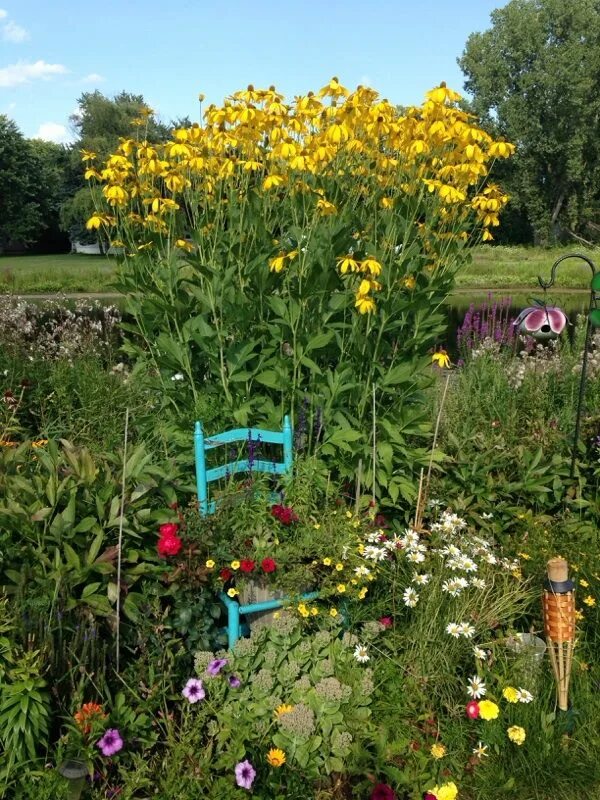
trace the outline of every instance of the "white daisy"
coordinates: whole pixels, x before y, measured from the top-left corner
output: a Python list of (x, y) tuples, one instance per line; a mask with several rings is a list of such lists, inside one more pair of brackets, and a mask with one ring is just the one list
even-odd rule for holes
[(404, 604), (409, 607), (415, 607), (419, 599), (419, 596), (415, 589), (411, 587), (404, 590), (403, 596)]
[(458, 639), (460, 636), (460, 625), (456, 623), (449, 623), (446, 627), (446, 633)]
[(364, 645), (357, 644), (355, 648), (353, 656), (359, 663), (367, 663), (370, 659), (367, 649)]
[(486, 512), (482, 513), (482, 519), (488, 520), (493, 518), (493, 514), (490, 512)]
[(473, 652), (477, 660), (486, 661), (488, 656), (488, 652), (483, 649), (477, 646), (473, 646)]
[(482, 590), (486, 588), (486, 583), (484, 579), (478, 578), (473, 578), (471, 581), (471, 585), (474, 587)]
[(475, 700), (477, 700), (486, 695), (487, 691), (484, 680), (476, 675), (468, 678), (467, 694)]
[(533, 695), (528, 691), (520, 687), (517, 692), (518, 696), (518, 701), (524, 703), (529, 703), (533, 701)]
[(365, 559), (376, 561), (380, 561), (386, 558), (387, 553), (385, 549), (373, 546), (374, 545), (369, 545), (365, 547), (363, 555)]
[(476, 562), (472, 559), (468, 557), (463, 557), (459, 562), (459, 568), (464, 571), (469, 572), (476, 572), (478, 568)]
[(479, 699), (485, 695), (487, 691), (485, 685), (484, 681), (478, 676), (472, 676), (469, 680), (469, 684), (467, 688), (467, 692), (469, 696), (475, 700)]
[(480, 759), (488, 756), (487, 749), (488, 751), (488, 746), (479, 741), (476, 747), (472, 749), (473, 754)]
[(355, 568), (354, 571), (355, 574), (360, 577), (363, 576), (367, 576), (371, 574), (370, 570), (364, 566), (362, 565)]
[(416, 551), (412, 551), (407, 554), (407, 560), (413, 563), (422, 563), (425, 559), (425, 554), (422, 552)]
[(431, 577), (431, 574), (422, 574), (414, 573), (412, 580), (412, 582), (418, 585), (423, 585), (423, 586), (428, 584)]
[(466, 622), (462, 622), (459, 626), (461, 635), (467, 638), (472, 638), (475, 633), (475, 627)]

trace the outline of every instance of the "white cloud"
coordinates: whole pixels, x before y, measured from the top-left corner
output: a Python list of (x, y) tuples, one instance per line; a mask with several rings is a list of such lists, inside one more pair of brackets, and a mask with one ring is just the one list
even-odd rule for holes
[(88, 83), (95, 84), (103, 82), (105, 80), (104, 76), (97, 73), (91, 73), (81, 79), (81, 83)]
[(57, 143), (66, 143), (70, 141), (72, 137), (70, 136), (69, 132), (65, 126), (61, 124), (53, 122), (46, 122), (41, 124), (34, 138), (42, 139), (47, 141), (51, 141)]
[(2, 26), (2, 38), (6, 41), (14, 43), (20, 43), (28, 39), (29, 35), (26, 29), (12, 21), (10, 21)]
[(0, 19), (3, 19), (7, 17), (8, 15), (8, 14), (5, 9), (0, 9)]
[(64, 74), (68, 72), (67, 68), (63, 65), (59, 64), (49, 64), (42, 60), (39, 60), (33, 63), (20, 62), (0, 69), (0, 88), (12, 87), (28, 83), (34, 80), (47, 80), (56, 75)]

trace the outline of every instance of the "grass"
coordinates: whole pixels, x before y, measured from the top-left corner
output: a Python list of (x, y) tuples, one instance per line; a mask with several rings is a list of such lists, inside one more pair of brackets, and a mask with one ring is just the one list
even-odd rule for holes
[(6, 256), (0, 257), (0, 292), (23, 293), (27, 294), (38, 293), (109, 293), (115, 291), (111, 284), (114, 278), (116, 262), (108, 257), (76, 254), (57, 255), (36, 255)]
[[(0, 256), (0, 291), (28, 294), (37, 293), (109, 293), (114, 291), (112, 284), (115, 272), (116, 262), (108, 257), (73, 254), (42, 256)], [(458, 290), (507, 289), (522, 288), (524, 292), (536, 289), (538, 274), (548, 280), (552, 264), (557, 258), (568, 253), (578, 252), (587, 255), (600, 267), (600, 248), (592, 250), (572, 245), (547, 249), (521, 246), (496, 246), (484, 245), (474, 249), (472, 263), (465, 267), (457, 277)], [(573, 260), (567, 262), (559, 268), (556, 290), (589, 288), (590, 274), (584, 263)]]
[[(523, 287), (523, 289), (532, 289), (538, 286), (538, 276), (549, 280), (552, 265), (558, 258), (569, 253), (578, 253), (586, 255), (600, 268), (600, 248), (590, 249), (576, 245), (547, 248), (516, 246), (499, 246), (481, 245), (474, 250), (472, 263), (463, 269), (457, 277), (457, 288), (506, 288)], [(589, 268), (582, 262), (573, 259), (562, 264), (557, 271), (557, 279), (556, 290), (567, 289), (589, 289), (591, 274)]]

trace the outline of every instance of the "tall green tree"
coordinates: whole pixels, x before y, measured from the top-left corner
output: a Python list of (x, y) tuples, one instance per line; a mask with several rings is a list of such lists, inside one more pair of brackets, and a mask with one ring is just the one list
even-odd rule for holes
[(600, 2), (596, 0), (512, 0), (505, 7), (491, 12), (491, 29), (470, 35), (459, 63), (466, 76), (465, 89), (472, 94), (472, 109), (495, 130), (517, 145), (517, 153), (503, 179), (516, 204), (524, 211), (538, 241), (544, 243), (566, 233), (587, 240), (600, 237)]
[(30, 142), (23, 136), (16, 124), (5, 115), (0, 115), (0, 253), (12, 242), (23, 246), (36, 240), (44, 223), (40, 200), (40, 177), (38, 173), (39, 161)]

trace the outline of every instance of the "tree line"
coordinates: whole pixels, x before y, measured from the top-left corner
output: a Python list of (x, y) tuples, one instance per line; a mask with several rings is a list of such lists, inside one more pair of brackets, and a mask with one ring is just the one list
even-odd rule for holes
[[(500, 136), (518, 146), (514, 158), (497, 164), (491, 176), (502, 183), (512, 197), (495, 237), (498, 242), (548, 244), (569, 239), (591, 244), (600, 241), (600, 0), (512, 0), (507, 5), (492, 12), (490, 29), (470, 35), (458, 62), (465, 76), (466, 108), (479, 117), (484, 127), (496, 138)], [(91, 212), (91, 196), (85, 183), (80, 150), (92, 150), (101, 158), (110, 154), (120, 137), (136, 137), (140, 116), (148, 113), (143, 96), (123, 92), (110, 99), (97, 91), (83, 94), (78, 100), (79, 112), (70, 118), (77, 138), (73, 145), (65, 146), (23, 137), (14, 122), (0, 114), (0, 252), (15, 245), (46, 252), (68, 248), (69, 240), (86, 241), (85, 221)], [(151, 115), (146, 118), (148, 140), (166, 141), (172, 128), (190, 123), (186, 118), (165, 126)]]

